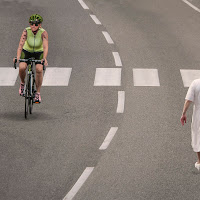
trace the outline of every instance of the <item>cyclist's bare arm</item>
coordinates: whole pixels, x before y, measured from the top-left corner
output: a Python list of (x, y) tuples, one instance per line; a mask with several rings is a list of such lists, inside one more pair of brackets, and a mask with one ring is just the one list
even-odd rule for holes
[(21, 55), (22, 50), (25, 42), (27, 39), (27, 32), (25, 28), (21, 36), (18, 48), (17, 53), (17, 57), (18, 61)]
[(48, 53), (48, 35), (47, 31), (45, 31), (42, 33), (43, 47), (43, 60), (44, 58), (46, 63), (44, 64), (47, 65), (47, 61), (46, 60)]

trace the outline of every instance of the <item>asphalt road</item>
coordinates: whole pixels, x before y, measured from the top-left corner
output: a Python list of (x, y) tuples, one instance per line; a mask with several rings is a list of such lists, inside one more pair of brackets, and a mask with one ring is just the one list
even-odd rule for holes
[[(44, 20), (43, 27), (49, 33), (49, 41), (48, 68), (73, 68), (68, 86), (43, 86), (41, 91), (42, 103), (34, 106), (34, 113), (28, 120), (24, 120), (24, 99), (18, 93), (20, 80), (18, 76), (14, 86), (0, 86), (0, 180), (0, 200), (62, 200), (70, 191), (83, 172), (88, 167), (94, 167), (92, 173), (72, 200), (150, 200), (171, 199), (198, 200), (200, 195), (199, 188), (199, 174), (194, 167), (197, 158), (191, 147), (190, 125), (192, 109), (188, 112), (188, 122), (183, 128), (179, 122), (187, 89), (183, 84), (180, 69), (199, 70), (200, 34), (199, 13), (180, 0), (134, 0), (84, 0), (89, 9), (84, 9), (77, 0), (41, 1), (24, 1), (0, 0), (0, 34), (1, 38), (0, 59), (0, 70), (4, 67), (12, 68), (12, 58), (16, 55), (19, 39), (24, 28), (28, 26), (28, 19), (30, 15), (37, 12), (43, 16)], [(122, 70), (120, 86), (94, 86), (97, 68), (117, 68)], [(135, 86), (133, 82), (133, 69), (156, 69), (158, 73), (160, 86)], [(117, 132), (107, 149), (102, 151), (98, 150), (112, 126), (118, 128)], [(125, 109), (123, 113), (116, 113), (118, 101), (118, 91), (125, 91)], [(112, 52), (118, 52), (122, 61), (122, 66), (116, 66)], [(115, 44), (108, 44), (101, 31), (108, 32)], [(102, 24), (97, 26), (91, 18), (90, 14), (96, 15)], [(200, 4), (197, 0), (193, 3), (200, 8)]]

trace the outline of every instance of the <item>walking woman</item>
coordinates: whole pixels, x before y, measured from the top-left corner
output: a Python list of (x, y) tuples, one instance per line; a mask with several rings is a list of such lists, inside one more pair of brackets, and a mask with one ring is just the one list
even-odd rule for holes
[(185, 98), (185, 103), (183, 108), (183, 112), (180, 120), (183, 126), (185, 122), (186, 124), (186, 113), (191, 103), (194, 103), (193, 110), (192, 122), (191, 127), (191, 140), (192, 138), (191, 144), (194, 152), (196, 152), (198, 157), (198, 161), (195, 163), (195, 167), (199, 170), (200, 170), (200, 79), (195, 79), (191, 84), (188, 90), (187, 94)]

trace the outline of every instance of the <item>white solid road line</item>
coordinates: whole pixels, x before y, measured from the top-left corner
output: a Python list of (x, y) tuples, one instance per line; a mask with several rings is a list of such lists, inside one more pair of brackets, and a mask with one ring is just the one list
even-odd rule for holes
[(114, 43), (112, 39), (108, 33), (104, 31), (102, 31), (103, 34), (109, 44), (114, 44)]
[(95, 77), (94, 86), (121, 86), (121, 68), (97, 68), (96, 71)]
[(1, 67), (0, 70), (0, 86), (14, 86), (19, 72), (19, 70), (17, 69), (6, 67)]
[(99, 149), (102, 150), (108, 149), (107, 148), (109, 145), (111, 141), (115, 135), (118, 129), (118, 127), (112, 127), (109, 132), (104, 141), (100, 147)]
[(94, 167), (87, 167), (82, 174), (78, 180), (73, 187), (64, 198), (63, 200), (72, 200), (82, 186), (88, 178), (94, 169)]
[(158, 70), (156, 69), (133, 69), (133, 78), (134, 86), (160, 86), (159, 78), (158, 74)]
[(118, 52), (112, 52), (114, 57), (116, 67), (117, 66), (122, 66), (122, 63)]
[(200, 70), (192, 70), (184, 69), (180, 69), (180, 72), (181, 74), (184, 87), (189, 87), (193, 80), (198, 79), (200, 78)]
[(181, 0), (190, 6), (191, 7), (198, 12), (200, 12), (200, 9), (195, 6), (191, 3), (186, 0)]
[(117, 113), (124, 113), (125, 99), (125, 91), (118, 91), (118, 100)]
[(82, 1), (84, 0), (78, 0), (81, 5), (84, 9), (89, 9), (89, 7)]
[(101, 23), (95, 15), (90, 15), (91, 17), (97, 25), (101, 25)]
[(42, 85), (45, 86), (68, 86), (70, 77), (71, 75), (72, 68), (47, 68), (44, 76), (43, 83)]

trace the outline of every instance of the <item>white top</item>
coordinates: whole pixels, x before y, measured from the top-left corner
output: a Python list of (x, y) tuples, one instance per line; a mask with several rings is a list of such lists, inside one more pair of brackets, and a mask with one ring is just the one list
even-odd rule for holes
[(192, 121), (191, 128), (191, 136), (192, 140), (191, 144), (194, 151), (195, 152), (200, 152), (200, 79), (195, 79), (191, 84), (189, 88), (186, 96), (185, 99), (190, 101), (194, 102), (193, 111)]

